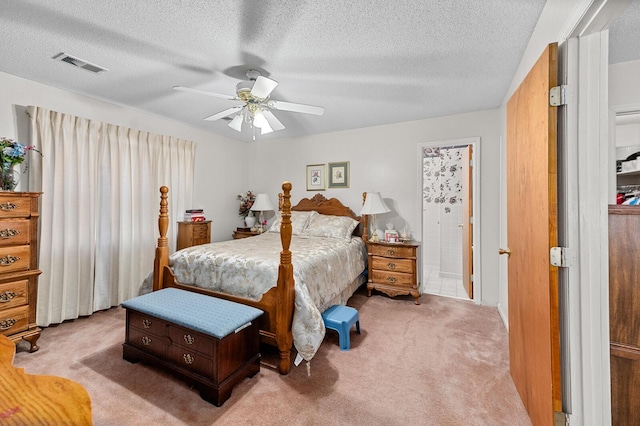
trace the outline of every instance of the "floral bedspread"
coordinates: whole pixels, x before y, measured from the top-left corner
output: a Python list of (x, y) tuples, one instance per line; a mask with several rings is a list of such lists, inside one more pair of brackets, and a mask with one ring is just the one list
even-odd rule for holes
[[(326, 331), (320, 314), (331, 305), (333, 300), (359, 276), (366, 267), (367, 255), (365, 246), (360, 238), (354, 237), (349, 241), (333, 238), (294, 236), (290, 245), (295, 281), (295, 303), (292, 329), (294, 345), (301, 357), (308, 361), (314, 356), (324, 337)], [(276, 286), (281, 247), (280, 234), (268, 232), (259, 236), (190, 247), (174, 253), (170, 258), (170, 265), (179, 282), (243, 297), (258, 301), (266, 291)]]

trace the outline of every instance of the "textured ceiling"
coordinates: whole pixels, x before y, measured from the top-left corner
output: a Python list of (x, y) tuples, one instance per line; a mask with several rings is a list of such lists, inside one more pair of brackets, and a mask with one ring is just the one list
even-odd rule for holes
[(632, 61), (640, 59), (640, 0), (633, 0), (624, 12), (612, 25), (610, 29), (609, 40), (610, 44), (609, 59), (610, 64)]
[[(250, 141), (250, 132), (237, 133), (223, 120), (208, 122), (201, 119), (237, 104), (231, 101), (171, 90), (174, 84), (233, 95), (247, 68), (257, 69), (280, 83), (271, 96), (276, 100), (324, 106), (324, 117), (283, 111), (273, 112), (287, 128), (258, 138), (294, 137), (434, 117), (499, 107), (546, 1), (542, 0), (494, 0), (472, 1), (434, 0), (303, 1), (297, 0), (138, 0), (134, 1), (94, 0), (0, 0), (0, 71), (57, 87), (157, 114), (227, 137)], [(106, 73), (96, 75), (50, 58), (62, 51), (109, 69)], [(612, 58), (623, 54), (612, 51)]]

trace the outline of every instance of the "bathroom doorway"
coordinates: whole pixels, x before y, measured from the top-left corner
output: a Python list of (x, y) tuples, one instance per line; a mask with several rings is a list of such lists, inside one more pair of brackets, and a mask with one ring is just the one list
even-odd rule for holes
[(422, 228), (422, 292), (463, 299), (480, 300), (479, 294), (480, 290), (477, 267), (478, 263), (474, 257), (474, 248), (478, 231), (474, 229), (474, 222), (478, 223), (478, 218), (473, 207), (477, 205), (475, 185), (477, 173), (476, 161), (479, 138), (463, 139), (420, 144)]

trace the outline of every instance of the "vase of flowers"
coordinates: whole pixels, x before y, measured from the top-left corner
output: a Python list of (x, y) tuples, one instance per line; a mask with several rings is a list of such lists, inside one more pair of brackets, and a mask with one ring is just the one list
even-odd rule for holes
[(243, 217), (246, 226), (250, 228), (255, 224), (255, 218), (250, 210), (253, 205), (255, 201), (255, 194), (251, 191), (247, 191), (246, 193), (237, 195), (237, 199), (240, 201), (239, 210), (239, 216)]
[[(15, 166), (22, 163), (29, 151), (34, 151), (42, 155), (34, 146), (28, 146), (21, 143), (5, 137), (0, 137), (0, 190), (5, 191), (13, 191), (19, 182), (20, 175), (17, 169), (15, 171)], [(24, 172), (26, 172), (26, 168), (25, 166)]]

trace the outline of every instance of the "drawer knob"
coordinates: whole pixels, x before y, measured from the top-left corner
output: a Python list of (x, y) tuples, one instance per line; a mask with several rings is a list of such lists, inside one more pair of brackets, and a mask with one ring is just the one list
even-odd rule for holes
[(1, 258), (0, 259), (0, 266), (9, 266), (16, 262), (16, 261), (20, 260), (20, 257), (15, 256), (11, 255), (7, 255)]
[(10, 211), (14, 210), (18, 208), (18, 205), (10, 202), (6, 202), (1, 204), (0, 205), (0, 210), (5, 211)]
[(4, 239), (8, 239), (17, 235), (20, 234), (20, 231), (13, 229), (5, 228), (7, 229), (1, 230), (0, 231), (0, 238)]
[(0, 321), (0, 330), (8, 330), (16, 324), (17, 320), (12, 318), (7, 318), (7, 319)]
[(193, 356), (189, 354), (184, 354), (183, 357), (185, 363), (188, 364), (192, 364), (194, 361), (195, 360)]
[(195, 339), (190, 335), (188, 334), (186, 334), (183, 336), (185, 343), (190, 345), (194, 343)]
[(151, 327), (152, 323), (152, 321), (148, 319), (143, 319), (142, 321), (143, 327), (147, 329)]
[(396, 264), (394, 263), (390, 263), (392, 262), (388, 263), (388, 265), (387, 265), (389, 269), (394, 269), (396, 268)]
[(395, 255), (395, 250), (393, 249), (388, 249), (387, 252), (388, 255)]
[(391, 276), (387, 278), (388, 282), (393, 283), (395, 283), (397, 281), (396, 277)]
[(15, 292), (11, 291), (6, 291), (1, 294), (0, 295), (0, 303), (5, 303), (9, 302), (18, 295)]
[(143, 345), (148, 346), (152, 341), (152, 339), (147, 336), (143, 336), (141, 340), (142, 340)]

